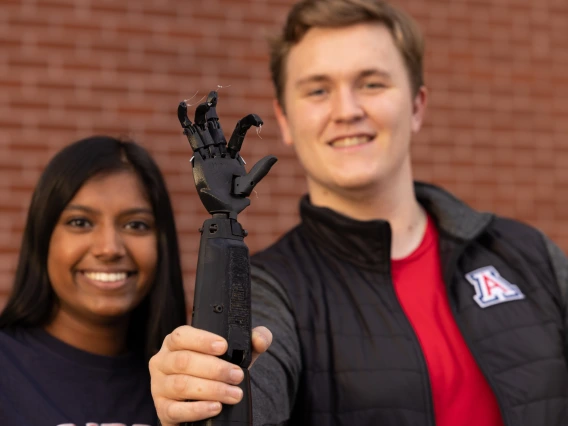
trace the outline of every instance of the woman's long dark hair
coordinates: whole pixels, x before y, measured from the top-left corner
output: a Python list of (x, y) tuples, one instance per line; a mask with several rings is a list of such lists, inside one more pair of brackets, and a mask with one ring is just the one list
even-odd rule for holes
[(103, 136), (95, 136), (78, 141), (64, 148), (49, 162), (41, 176), (33, 194), (23, 237), (13, 290), (5, 308), (0, 315), (0, 328), (22, 328), (43, 326), (50, 322), (56, 297), (48, 277), (47, 268), (48, 249), (53, 230), (63, 210), (86, 181), (98, 174), (131, 169), (139, 176), (145, 188), (153, 210), (156, 224), (158, 259), (154, 282), (149, 293), (131, 315), (128, 337), (129, 348), (148, 359), (158, 351), (165, 336), (175, 328), (186, 323), (186, 312), (177, 236), (172, 206), (162, 174), (157, 165), (146, 150), (136, 143)]

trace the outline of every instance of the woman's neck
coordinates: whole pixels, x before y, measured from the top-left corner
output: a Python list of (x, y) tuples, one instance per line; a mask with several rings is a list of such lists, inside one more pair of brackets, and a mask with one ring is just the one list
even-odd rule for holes
[(44, 330), (54, 337), (74, 347), (97, 355), (114, 356), (125, 353), (127, 350), (126, 338), (128, 329), (128, 322), (127, 318), (117, 320), (111, 323), (95, 323), (86, 319), (78, 318), (74, 315), (69, 314), (65, 309), (58, 309), (54, 318), (48, 325), (44, 327)]

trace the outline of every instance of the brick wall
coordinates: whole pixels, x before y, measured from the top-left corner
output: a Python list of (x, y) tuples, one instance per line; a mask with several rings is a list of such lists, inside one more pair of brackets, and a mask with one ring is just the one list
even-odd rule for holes
[[(244, 226), (252, 230), (247, 241), (252, 252), (268, 244), (296, 222), (297, 197), (306, 190), (301, 170), (292, 152), (281, 144), (271, 109), (271, 90), (264, 37), (280, 25), (292, 0), (144, 0), (119, 2), (110, 0), (3, 0), (0, 4), (0, 308), (10, 288), (31, 192), (41, 170), (54, 153), (67, 143), (98, 132), (133, 138), (151, 150), (164, 172), (172, 194), (181, 242), (186, 288), (192, 289), (199, 227), (206, 216), (196, 196), (188, 161), (191, 153), (174, 114), (179, 101), (199, 91), (195, 101), (218, 85), (229, 86), (221, 89), (219, 111), (225, 129), (230, 130), (237, 119), (256, 111), (266, 121), (260, 139), (251, 131), (242, 154), (250, 165), (269, 152), (277, 155), (280, 161), (257, 189), (250, 208), (241, 216)], [(568, 2), (564, 0), (398, 0), (421, 24), (427, 38), (426, 78), (431, 94), (427, 125), (415, 141), (413, 149), (416, 177), (446, 186), (475, 207), (524, 220), (546, 231), (564, 249), (568, 249), (568, 205), (565, 201), (568, 182)]]

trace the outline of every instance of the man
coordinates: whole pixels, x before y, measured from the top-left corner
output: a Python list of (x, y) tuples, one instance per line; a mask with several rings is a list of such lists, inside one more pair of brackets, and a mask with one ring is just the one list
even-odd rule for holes
[[(309, 193), (300, 203), (302, 223), (252, 260), (254, 324), (266, 326), (274, 335), (274, 342), (251, 369), (255, 425), (289, 425), (472, 426), (566, 425), (568, 421), (567, 296), (568, 262), (560, 250), (537, 230), (514, 221), (474, 211), (448, 193), (432, 185), (413, 182), (409, 149), (412, 135), (421, 130), (427, 98), (422, 71), (423, 43), (418, 29), (406, 14), (379, 0), (303, 0), (291, 10), (282, 35), (272, 46), (271, 69), (277, 95), (275, 110), (285, 143), (294, 146), (306, 173)], [(154, 399), (164, 426), (211, 416), (220, 410), (218, 402), (207, 412), (208, 400), (231, 404), (240, 399), (239, 393), (231, 394), (241, 377), (230, 378), (231, 365), (214, 357), (225, 349), (211, 350), (210, 344), (218, 338), (189, 326), (175, 330), (151, 364)], [(261, 353), (270, 343), (270, 332), (257, 328), (255, 348)]]

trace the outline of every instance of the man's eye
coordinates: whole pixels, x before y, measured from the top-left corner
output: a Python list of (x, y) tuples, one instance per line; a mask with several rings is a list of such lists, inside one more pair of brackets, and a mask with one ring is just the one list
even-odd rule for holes
[(78, 228), (84, 228), (90, 226), (90, 222), (86, 219), (82, 218), (74, 218), (67, 221), (67, 225)]
[(364, 87), (370, 89), (381, 89), (386, 87), (386, 85), (384, 83), (380, 82), (368, 82), (364, 84)]
[(322, 88), (318, 89), (315, 89), (308, 92), (308, 96), (321, 96), (325, 94), (326, 92), (326, 90)]

